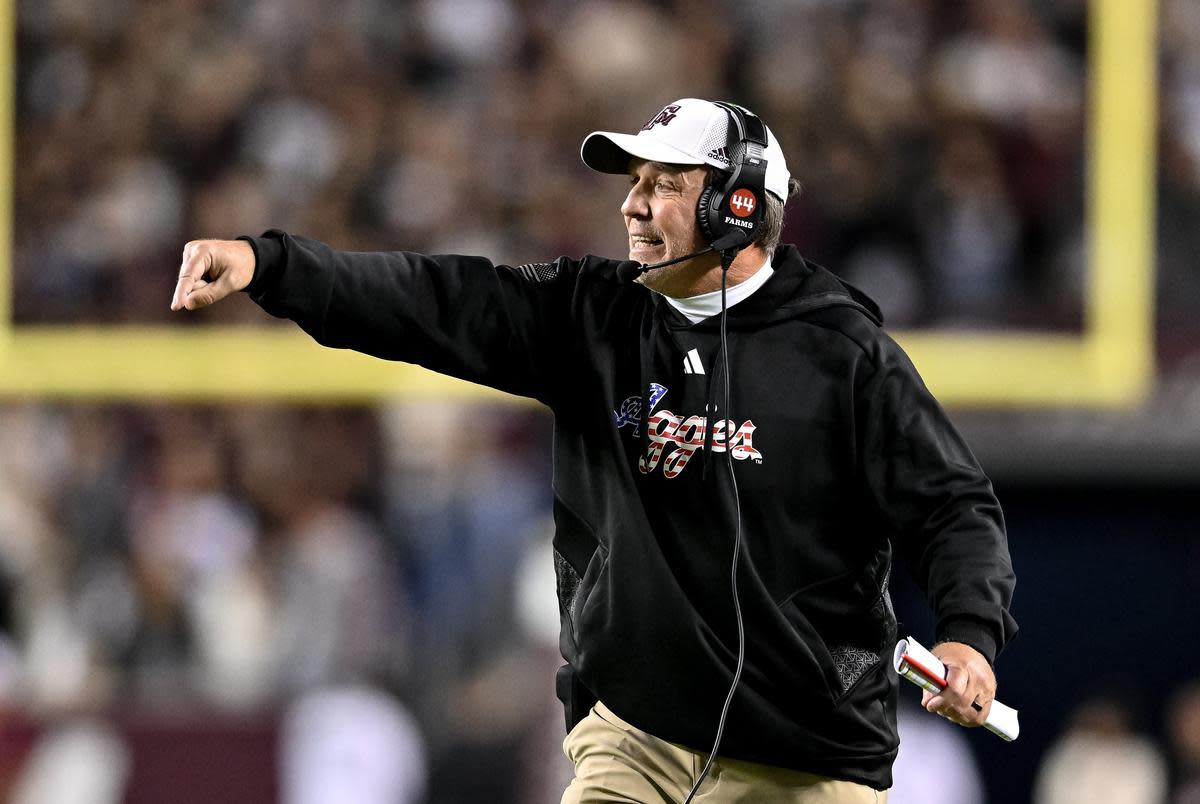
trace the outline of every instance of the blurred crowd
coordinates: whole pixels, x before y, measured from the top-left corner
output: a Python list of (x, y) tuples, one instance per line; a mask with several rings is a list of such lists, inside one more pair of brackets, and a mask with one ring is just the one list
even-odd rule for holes
[[(282, 716), (280, 755), (283, 788), (300, 790), (285, 801), (417, 801), (428, 784), (445, 801), (537, 802), (536, 790), (562, 788), (554, 762), (563, 716), (551, 693), (557, 665), (557, 615), (549, 541), (548, 415), (536, 409), (405, 402), (380, 409), (279, 406), (198, 407), (54, 406), (29, 403), (0, 406), (0, 734), (7, 713), (42, 722), (138, 717), (200, 723), (213, 718)], [(397, 793), (345, 798), (318, 796), (320, 770), (344, 766), (345, 754), (356, 759), (355, 784), (369, 791), (372, 771), (388, 776)], [(81, 743), (90, 757), (98, 738), (90, 731)], [(57, 779), (72, 763), (52, 762)], [(84, 800), (102, 804), (93, 784)]]
[[(586, 253), (623, 254), (619, 181), (588, 173), (577, 157), (580, 141), (592, 129), (634, 130), (664, 103), (682, 95), (734, 99), (761, 113), (778, 135), (805, 194), (788, 217), (787, 240), (876, 293), (892, 323), (907, 326), (1080, 327), (1085, 269), (1083, 169), (1086, 154), (1087, 0), (765, 0), (748, 4), (732, 0), (413, 0), (400, 4), (374, 0), (28, 0), (17, 4), (16, 316), (21, 322), (163, 321), (163, 298), (184, 240), (281, 228), (318, 236), (342, 247), (479, 253), (511, 263)], [(1162, 7), (1161, 319), (1187, 330), (1200, 288), (1194, 265), (1200, 165), (1200, 12), (1192, 0), (1164, 0)], [(205, 318), (253, 315), (235, 309)]]
[(1033, 804), (1088, 804), (1102, 800), (1108, 804), (1200, 804), (1200, 678), (1167, 695), (1165, 711), (1167, 744), (1165, 748), (1146, 733), (1146, 711), (1132, 688), (1097, 690), (1076, 704), (1063, 733), (1046, 753), (1039, 769), (1033, 793)]
[[(624, 254), (620, 180), (590, 173), (576, 157), (582, 137), (595, 128), (632, 131), (671, 98), (693, 96), (737, 100), (762, 115), (778, 136), (805, 193), (788, 214), (785, 238), (873, 293), (897, 326), (1082, 326), (1088, 39), (1086, 0), (620, 0), (21, 0), (17, 2), (13, 290), (16, 323), (146, 322), (182, 327), (267, 318), (250, 305), (227, 305), (181, 319), (166, 312), (183, 241), (285, 228), (350, 248), (476, 253), (514, 264), (566, 254)], [(0, 711), (37, 719), (139, 712), (196, 717), (281, 713), (280, 793), (289, 801), (320, 801), (321, 786), (338, 784), (339, 757), (357, 757), (358, 801), (556, 801), (563, 784), (560, 711), (548, 694), (556, 665), (557, 614), (549, 553), (549, 422), (540, 411), (437, 402), (339, 408), (245, 404), (204, 407), (9, 402), (0, 407)], [(1163, 0), (1158, 258), (1162, 352), (1185, 359), (1200, 292), (1200, 3)], [(116, 792), (134, 771), (115, 736), (90, 726), (46, 747), (45, 767), (62, 770), (64, 752), (107, 760), (79, 765), (85, 800), (99, 802), (101, 768)], [(1200, 736), (1196, 714), (1170, 764), (1196, 797)], [(36, 802), (38, 778), (17, 780), (0, 761), (0, 787)]]

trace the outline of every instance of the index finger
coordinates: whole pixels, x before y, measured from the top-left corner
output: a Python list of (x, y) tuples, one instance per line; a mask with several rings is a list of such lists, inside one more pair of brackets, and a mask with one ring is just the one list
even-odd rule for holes
[[(973, 676), (969, 668), (956, 665), (947, 665), (947, 672), (946, 677), (947, 687), (943, 690), (943, 694), (949, 693), (952, 698), (965, 699), (968, 688), (973, 680)], [(964, 704), (969, 702), (963, 700)]]
[(193, 243), (188, 243), (184, 248), (177, 284), (172, 299), (170, 309), (176, 311), (184, 309), (186, 305), (187, 296), (202, 277), (204, 269), (204, 260), (202, 254)]
[(931, 694), (922, 703), (928, 711), (940, 714), (948, 714), (947, 710), (960, 710), (968, 706), (971, 702), (966, 698), (971, 675), (969, 671), (965, 668), (954, 665), (946, 665), (946, 686), (938, 693)]

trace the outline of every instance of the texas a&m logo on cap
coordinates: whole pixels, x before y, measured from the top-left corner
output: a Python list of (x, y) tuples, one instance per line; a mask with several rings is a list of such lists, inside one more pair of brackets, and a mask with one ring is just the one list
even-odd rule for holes
[(751, 215), (756, 208), (757, 202), (755, 195), (750, 191), (744, 188), (740, 188), (731, 195), (730, 202), (731, 211), (737, 216), (741, 218), (745, 218)]
[(653, 118), (644, 124), (641, 130), (647, 131), (660, 124), (666, 126), (675, 118), (681, 107), (678, 105), (667, 105)]

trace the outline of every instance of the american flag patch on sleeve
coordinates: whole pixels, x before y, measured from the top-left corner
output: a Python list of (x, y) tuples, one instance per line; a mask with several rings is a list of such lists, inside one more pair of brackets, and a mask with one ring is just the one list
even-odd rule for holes
[(559, 266), (555, 263), (528, 263), (518, 266), (514, 269), (522, 278), (532, 282), (543, 282), (555, 279), (559, 273)]

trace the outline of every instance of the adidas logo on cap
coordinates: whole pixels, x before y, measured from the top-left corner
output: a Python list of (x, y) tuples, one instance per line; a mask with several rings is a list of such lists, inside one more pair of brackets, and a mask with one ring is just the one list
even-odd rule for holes
[(728, 153), (728, 149), (725, 147), (719, 147), (708, 152), (707, 159), (711, 161), (716, 161), (722, 163), (727, 166), (730, 165), (730, 159)]

